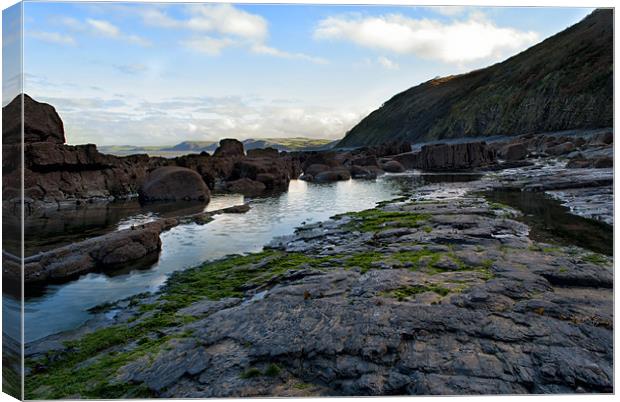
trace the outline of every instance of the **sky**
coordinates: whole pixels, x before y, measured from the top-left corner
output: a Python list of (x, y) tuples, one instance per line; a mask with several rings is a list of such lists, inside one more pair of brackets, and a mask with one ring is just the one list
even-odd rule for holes
[(166, 145), (188, 140), (216, 141), (222, 138), (305, 137), (339, 139), (367, 114), (396, 94), (435, 77), (463, 73), (501, 61), (576, 23), (593, 10), (584, 8), (390, 7), (380, 6), (81, 3), (27, 2), (24, 6), (24, 91), (34, 98), (54, 105), (65, 123), (67, 140), (69, 144), (92, 143), (103, 145)]

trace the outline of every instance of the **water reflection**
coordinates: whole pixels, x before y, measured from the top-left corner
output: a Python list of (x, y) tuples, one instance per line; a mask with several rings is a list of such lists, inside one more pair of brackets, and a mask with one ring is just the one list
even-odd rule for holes
[[(28, 341), (77, 326), (90, 317), (87, 310), (94, 306), (158, 288), (171, 272), (196, 265), (206, 260), (219, 258), (231, 254), (258, 251), (274, 237), (292, 233), (296, 226), (324, 220), (338, 213), (361, 210), (373, 207), (376, 203), (410, 193), (417, 187), (430, 182), (474, 180), (480, 176), (463, 174), (453, 175), (421, 175), (418, 171), (400, 174), (386, 175), (374, 180), (355, 180), (321, 184), (292, 180), (287, 192), (245, 199), (238, 195), (215, 195), (206, 210), (213, 210), (249, 201), (253, 208), (245, 214), (231, 214), (217, 215), (212, 223), (205, 225), (194, 224), (178, 226), (161, 234), (163, 246), (157, 262), (153, 265), (128, 267), (120, 271), (103, 273), (89, 273), (70, 283), (47, 285), (26, 299), (26, 336)], [(138, 210), (134, 215), (124, 212), (105, 219), (105, 230), (121, 227), (137, 220), (161, 216), (162, 212)]]
[(590, 219), (583, 218), (570, 213), (568, 208), (562, 205), (557, 201), (550, 198), (543, 193), (527, 191), (493, 191), (484, 194), (491, 201), (506, 204), (523, 212), (523, 217), (519, 219), (530, 225), (530, 239), (547, 243), (572, 244), (601, 253), (613, 255), (613, 229), (610, 225)]

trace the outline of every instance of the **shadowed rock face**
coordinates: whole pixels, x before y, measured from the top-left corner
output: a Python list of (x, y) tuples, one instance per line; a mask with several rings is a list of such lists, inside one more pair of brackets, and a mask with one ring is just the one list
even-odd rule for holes
[(141, 187), (139, 192), (141, 201), (201, 201), (208, 202), (210, 198), (210, 193), (207, 186), (201, 177), (197, 172), (183, 167), (173, 166), (167, 166), (158, 168), (150, 173)]
[[(63, 122), (53, 106), (35, 101), (29, 95), (23, 94), (24, 128), (24, 142), (28, 143), (35, 142), (48, 142), (58, 144), (65, 144), (65, 136)], [(2, 112), (3, 116), (3, 143), (8, 144), (17, 143), (21, 143), (21, 110), (22, 95), (20, 95), (3, 108)]]
[(474, 143), (454, 144), (440, 144), (423, 146), (417, 157), (416, 167), (420, 169), (429, 170), (469, 169), (492, 164), (495, 162), (495, 153), (483, 142), (472, 142)]
[(513, 135), (557, 131), (569, 129), (611, 127), (613, 123), (613, 9), (597, 10), (580, 22), (535, 46), (501, 63), (465, 74), (434, 79), (396, 95), (350, 130), (337, 147), (348, 147), (374, 145), (393, 140), (405, 140), (411, 143), (472, 136)]

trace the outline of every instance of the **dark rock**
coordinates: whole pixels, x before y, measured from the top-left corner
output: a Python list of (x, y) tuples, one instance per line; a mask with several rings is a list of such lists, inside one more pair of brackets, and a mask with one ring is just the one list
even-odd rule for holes
[(397, 173), (404, 172), (405, 168), (402, 164), (395, 160), (389, 160), (382, 163), (381, 162), (381, 167), (384, 171), (392, 173)]
[(188, 201), (193, 200), (204, 201), (208, 202), (210, 198), (210, 192), (207, 186), (198, 173), (192, 170), (186, 168), (174, 166), (168, 166), (159, 168), (151, 172), (140, 189), (140, 199), (143, 201), (176, 201), (183, 200)]
[(424, 145), (418, 156), (417, 168), (428, 170), (448, 170), (469, 169), (489, 165), (496, 162), (495, 153), (492, 149), (487, 146), (485, 142), (471, 142), (473, 143)]
[(608, 145), (613, 143), (613, 133), (612, 131), (609, 131), (602, 133), (595, 136), (592, 141), (594, 143), (603, 144)]
[(227, 191), (247, 195), (254, 195), (259, 194), (265, 191), (266, 187), (264, 183), (247, 178), (242, 178), (233, 181), (227, 182), (225, 185)]
[(271, 158), (251, 158), (247, 157), (239, 160), (235, 162), (233, 170), (229, 179), (234, 180), (246, 178), (263, 183), (267, 189), (286, 189), (290, 181), (297, 172), (297, 166), (292, 159), (287, 157)]
[(214, 152), (213, 156), (218, 157), (237, 157), (244, 156), (244, 148), (243, 143), (235, 139), (223, 139), (219, 141), (219, 146)]
[(526, 146), (522, 143), (511, 143), (513, 144), (508, 144), (500, 149), (497, 155), (498, 157), (507, 161), (516, 161), (524, 159), (528, 155), (528, 150)]
[(417, 167), (419, 153), (415, 152), (408, 152), (406, 153), (399, 154), (392, 156), (392, 159), (398, 162), (406, 169), (413, 169)]
[(352, 177), (351, 176), (348, 170), (344, 168), (339, 168), (335, 169), (321, 172), (314, 175), (313, 181), (318, 182), (328, 182), (348, 180)]
[(592, 166), (595, 168), (612, 168), (613, 166), (613, 158), (611, 157), (602, 157), (594, 159)]
[(575, 145), (571, 142), (563, 142), (563, 143), (556, 145), (553, 146), (546, 149), (546, 152), (551, 155), (558, 156), (566, 154), (573, 151), (575, 149)]
[(378, 166), (378, 161), (375, 155), (366, 155), (362, 156), (358, 156), (351, 159), (351, 165), (364, 166)]
[(330, 170), (332, 168), (328, 165), (322, 164), (313, 164), (308, 166), (308, 167), (304, 169), (304, 174), (311, 175), (309, 176), (314, 176), (320, 173)]
[(249, 149), (247, 152), (247, 156), (251, 158), (277, 158), (279, 155), (279, 151), (276, 149), (269, 147), (263, 149), (261, 148)]
[[(174, 218), (145, 224), (140, 226), (114, 232), (29, 257), (24, 262), (24, 281), (28, 283), (65, 279), (96, 270), (116, 269), (124, 265), (152, 255), (156, 258), (161, 246), (159, 235), (162, 231), (168, 229), (178, 223)], [(11, 276), (11, 272), (4, 273)]]
[[(63, 122), (53, 106), (33, 100), (30, 96), (23, 94), (24, 133), (24, 143), (47, 142), (58, 144), (65, 144), (65, 136)], [(21, 143), (22, 117), (22, 96), (20, 95), (2, 109), (3, 121), (3, 144), (17, 143)]]
[(377, 172), (367, 166), (365, 167), (356, 165), (352, 165), (350, 169), (351, 177), (357, 179), (375, 179), (377, 176)]
[(237, 205), (225, 208), (221, 210), (221, 212), (226, 213), (232, 213), (237, 214), (244, 213), (248, 212), (251, 208), (249, 204), (240, 204), (242, 205)]

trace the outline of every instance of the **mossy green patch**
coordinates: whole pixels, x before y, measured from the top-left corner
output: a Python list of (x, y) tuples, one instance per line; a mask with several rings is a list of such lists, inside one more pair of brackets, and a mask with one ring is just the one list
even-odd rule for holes
[(258, 286), (267, 283), (275, 277), (288, 271), (312, 267), (317, 268), (333, 259), (337, 256), (314, 257), (299, 253), (288, 253), (272, 250), (268, 250), (258, 253), (235, 256), (206, 263), (200, 266), (176, 273), (171, 276), (165, 288), (162, 298), (165, 302), (164, 309), (174, 311), (205, 298), (213, 300), (229, 297), (243, 297), (242, 285), (252, 285)]
[[(141, 305), (138, 310), (140, 315), (132, 320), (132, 325), (117, 325), (92, 332), (75, 341), (66, 342), (66, 350), (27, 363), (29, 367), (38, 369), (28, 376), (26, 386), (27, 399), (55, 399), (78, 395), (83, 398), (118, 398), (123, 396), (148, 397), (143, 386), (139, 384), (120, 385), (110, 382), (115, 376), (119, 368), (144, 355), (156, 355), (170, 336), (161, 336), (163, 328), (180, 327), (198, 319), (194, 317), (178, 314), (178, 310), (202, 299), (217, 300), (226, 297), (243, 297), (243, 285), (261, 285), (290, 270), (317, 267), (336, 259), (337, 256), (314, 257), (299, 253), (288, 253), (270, 250), (259, 253), (231, 257), (207, 263), (172, 275), (162, 292), (161, 302)], [(274, 365), (267, 368), (265, 375), (277, 375), (278, 367)], [(188, 331), (181, 331), (176, 338), (190, 336)]]
[(255, 367), (251, 367), (240, 374), (241, 379), (249, 379), (264, 376), (271, 377), (275, 377), (279, 375), (281, 371), (281, 369), (276, 363), (272, 363), (267, 366), (264, 371), (262, 371)]
[(585, 255), (582, 259), (584, 261), (592, 263), (596, 265), (604, 265), (608, 263), (608, 259), (602, 255), (597, 253), (592, 253)]
[(413, 228), (418, 227), (424, 222), (429, 219), (430, 215), (409, 212), (395, 211), (385, 211), (378, 209), (371, 209), (363, 211), (346, 213), (335, 217), (348, 216), (352, 218), (352, 221), (346, 224), (345, 227), (352, 230), (358, 230), (364, 232), (374, 232), (389, 228), (404, 227), (409, 227)]
[(240, 377), (244, 379), (249, 379), (258, 377), (263, 375), (263, 373), (257, 368), (253, 367), (248, 369), (241, 373)]
[[(380, 263), (384, 263), (393, 266), (397, 266), (408, 265), (410, 269), (417, 270), (423, 265), (427, 267), (432, 268), (435, 263), (437, 263), (442, 253), (438, 252), (434, 252), (427, 249), (423, 249), (415, 251), (402, 251), (387, 253), (383, 253), (376, 251), (372, 251), (357, 253), (340, 258), (344, 263), (344, 268), (360, 267), (362, 274), (374, 268)], [(425, 264), (422, 263), (423, 260), (427, 260)]]
[(451, 293), (450, 289), (437, 284), (425, 284), (423, 285), (416, 285), (401, 287), (385, 293), (383, 295), (390, 297), (394, 297), (400, 301), (403, 301), (409, 298), (413, 297), (418, 294), (428, 292), (433, 292), (441, 296), (445, 296)]

